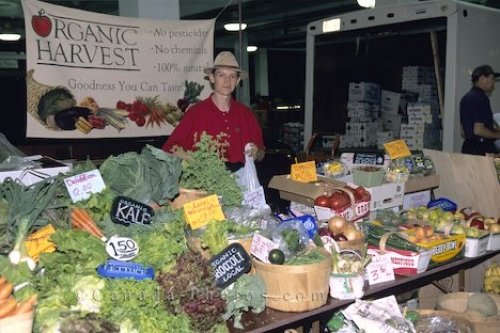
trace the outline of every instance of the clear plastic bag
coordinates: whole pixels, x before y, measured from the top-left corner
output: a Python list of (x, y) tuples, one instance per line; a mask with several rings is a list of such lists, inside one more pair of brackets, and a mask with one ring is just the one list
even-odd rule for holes
[(1, 163), (11, 156), (25, 157), (26, 155), (21, 151), (10, 143), (5, 136), (1, 133), (0, 134), (0, 163)]
[(239, 185), (240, 184), (246, 191), (252, 191), (256, 189), (261, 186), (259, 181), (255, 164), (253, 157), (246, 154), (245, 157), (245, 163), (244, 167), (237, 171)]

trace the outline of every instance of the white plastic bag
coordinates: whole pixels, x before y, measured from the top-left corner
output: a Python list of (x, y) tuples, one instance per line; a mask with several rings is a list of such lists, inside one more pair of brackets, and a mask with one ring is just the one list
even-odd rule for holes
[(239, 184), (244, 187), (245, 191), (252, 191), (256, 189), (261, 186), (258, 178), (255, 163), (253, 157), (246, 154), (245, 157), (245, 163), (244, 167), (237, 171), (238, 175)]

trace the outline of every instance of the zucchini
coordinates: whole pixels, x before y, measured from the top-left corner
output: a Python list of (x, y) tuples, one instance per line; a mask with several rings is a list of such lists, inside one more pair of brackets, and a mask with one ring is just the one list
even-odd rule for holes
[[(424, 249), (417, 245), (410, 242), (403, 237), (397, 234), (393, 234), (388, 237), (386, 243), (386, 247), (417, 252), (424, 250)], [(368, 230), (366, 238), (367, 242), (372, 245), (379, 246), (381, 237), (385, 234), (392, 231), (377, 225), (368, 225)]]

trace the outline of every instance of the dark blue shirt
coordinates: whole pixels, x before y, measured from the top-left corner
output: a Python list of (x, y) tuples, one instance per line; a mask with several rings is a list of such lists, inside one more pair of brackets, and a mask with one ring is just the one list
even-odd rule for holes
[(493, 130), (494, 128), (493, 116), (489, 98), (481, 88), (476, 87), (472, 87), (468, 93), (462, 97), (460, 104), (460, 120), (463, 127), (466, 139), (479, 139), (479, 137), (473, 133), (474, 123), (483, 123), (485, 127)]

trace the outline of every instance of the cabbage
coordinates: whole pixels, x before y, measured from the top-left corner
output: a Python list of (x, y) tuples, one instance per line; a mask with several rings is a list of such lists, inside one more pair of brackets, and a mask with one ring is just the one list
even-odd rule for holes
[(179, 180), (182, 170), (181, 160), (176, 157), (150, 145), (146, 145), (139, 154), (135, 152), (129, 152), (116, 156), (111, 156), (104, 161), (99, 169), (106, 184), (116, 195), (122, 195), (146, 204), (152, 201), (162, 206), (179, 193)]

